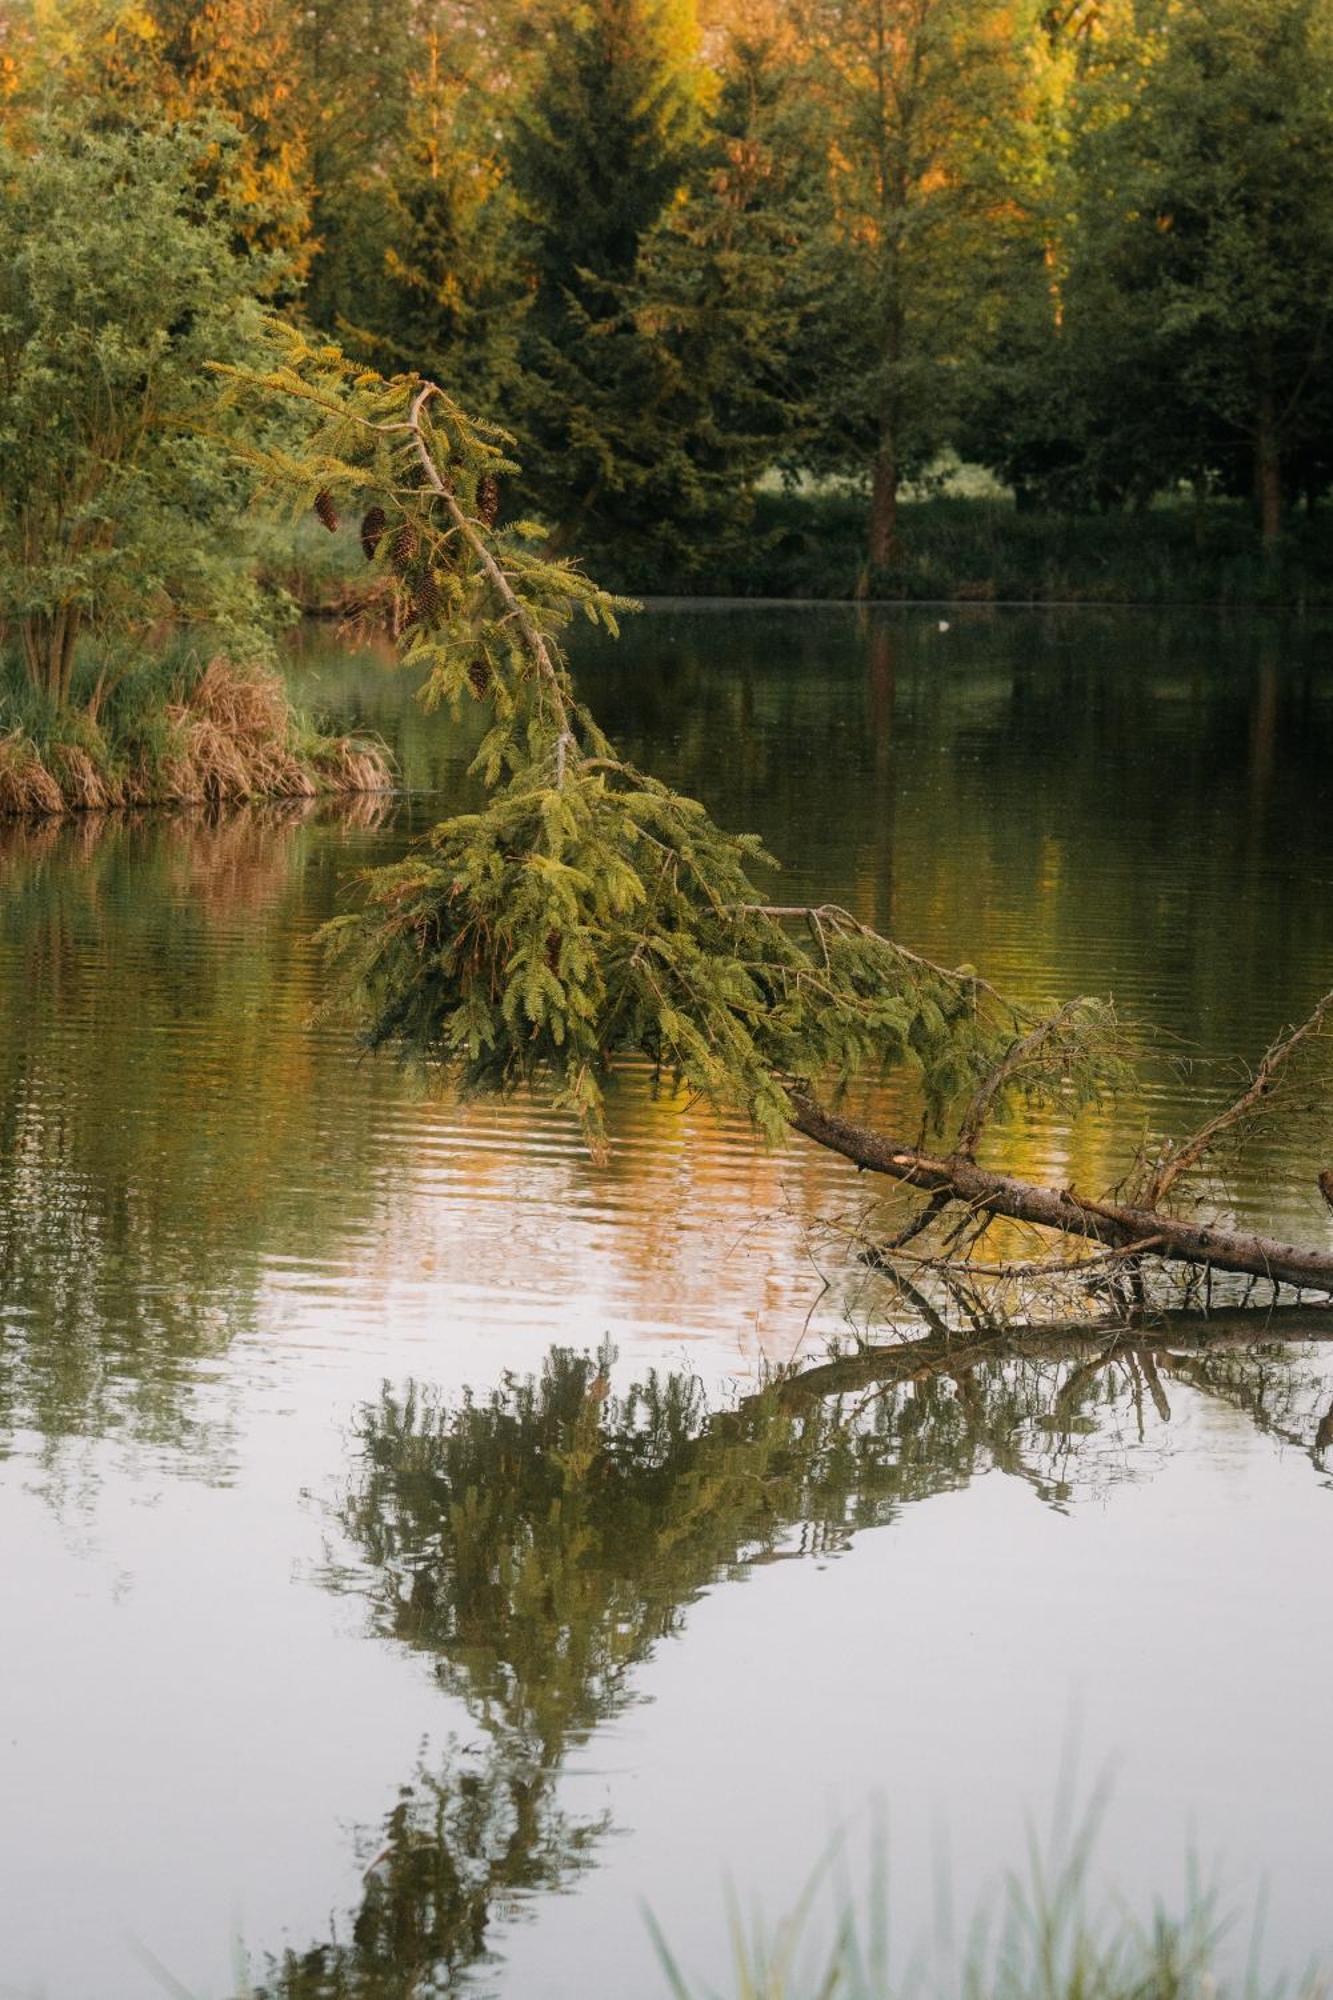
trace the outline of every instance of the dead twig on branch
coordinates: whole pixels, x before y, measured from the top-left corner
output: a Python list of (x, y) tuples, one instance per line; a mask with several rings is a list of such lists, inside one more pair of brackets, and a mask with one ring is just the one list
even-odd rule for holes
[(1181, 1143), (1163, 1152), (1144, 1192), (1145, 1206), (1159, 1206), (1175, 1183), (1199, 1164), (1224, 1135), (1256, 1113), (1275, 1088), (1284, 1067), (1298, 1050), (1321, 1033), (1333, 1003), (1333, 990), (1323, 996), (1305, 1020), (1274, 1043), (1266, 1052), (1247, 1088), (1232, 1102)]

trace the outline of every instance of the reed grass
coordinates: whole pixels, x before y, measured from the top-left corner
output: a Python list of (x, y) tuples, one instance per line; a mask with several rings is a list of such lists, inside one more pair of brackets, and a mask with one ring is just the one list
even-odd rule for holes
[(278, 673), (216, 655), (204, 662), (189, 658), (151, 662), (115, 677), (99, 700), (94, 667), (84, 667), (68, 709), (56, 711), (24, 683), (15, 669), (0, 670), (0, 818), (29, 818), (157, 804), (216, 804), (384, 790), (390, 784), (390, 762), (384, 746), (367, 738), (323, 734), (296, 711)]
[(1142, 1918), (1110, 1899), (1100, 1906), (1094, 1899), (1093, 1861), (1100, 1811), (1094, 1808), (1078, 1827), (1061, 1822), (1048, 1854), (1030, 1837), (1024, 1870), (1012, 1873), (995, 1903), (975, 1916), (959, 1949), (946, 1925), (926, 1958), (919, 1954), (898, 1972), (890, 1954), (889, 1873), (882, 1835), (873, 1840), (868, 1888), (858, 1898), (847, 1878), (844, 1847), (836, 1842), (788, 1916), (774, 1923), (759, 1917), (747, 1922), (733, 1894), (729, 1900), (730, 1970), (723, 1980), (694, 1978), (687, 1972), (650, 1911), (647, 1918), (666, 1987), (674, 2000), (1281, 2000), (1328, 2000), (1333, 1987), (1313, 1968), (1297, 1981), (1266, 1982), (1260, 1968), (1261, 1925), (1256, 1918), (1247, 1951), (1228, 1950), (1234, 1930), (1191, 1863), (1178, 1915), (1159, 1905)]

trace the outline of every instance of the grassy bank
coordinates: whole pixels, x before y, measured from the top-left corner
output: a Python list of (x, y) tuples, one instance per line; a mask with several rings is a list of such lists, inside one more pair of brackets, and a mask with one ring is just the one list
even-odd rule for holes
[[(605, 586), (637, 595), (685, 595), (829, 600), (1138, 603), (1292, 606), (1333, 604), (1333, 513), (1293, 516), (1285, 539), (1271, 561), (1264, 557), (1248, 507), (1220, 501), (1199, 509), (1184, 503), (1158, 506), (1144, 513), (1088, 516), (1022, 512), (1005, 499), (951, 497), (910, 501), (901, 508), (901, 557), (895, 565), (870, 570), (864, 561), (865, 505), (856, 494), (788, 495), (761, 494), (752, 530), (735, 549), (708, 555), (686, 572), (629, 545), (586, 551), (586, 567)], [(351, 528), (331, 537), (313, 524), (271, 557), (272, 574), (309, 610), (341, 610), (364, 577), (364, 559)]]
[(187, 802), (220, 803), (265, 798), (302, 798), (382, 789), (389, 783), (389, 763), (382, 747), (365, 739), (323, 735), (294, 709), (281, 679), (273, 672), (214, 658), (206, 663), (195, 659), (157, 660), (138, 666), (99, 688), (96, 665), (87, 662), (76, 676), (72, 701), (57, 711), (11, 666), (0, 665), (0, 817), (36, 817), (123, 807)]

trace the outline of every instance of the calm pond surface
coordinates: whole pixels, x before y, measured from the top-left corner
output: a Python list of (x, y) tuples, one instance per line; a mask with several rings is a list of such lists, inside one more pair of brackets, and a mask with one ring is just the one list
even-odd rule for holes
[[(858, 1870), (876, 1803), (885, 1818), (903, 1955), (929, 1937), (945, 1873), (961, 1926), (1063, 1799), (1111, 1778), (1098, 1878), (1135, 1902), (1179, 1899), (1191, 1850), (1247, 1923), (1263, 1880), (1272, 1963), (1332, 1960), (1333, 1354), (1314, 1337), (1100, 1365), (1086, 1345), (942, 1358), (819, 1220), (861, 1210), (866, 1182), (803, 1144), (766, 1156), (741, 1127), (622, 1088), (611, 1164), (591, 1166), (568, 1122), (529, 1102), (456, 1108), (311, 1017), (323, 980), (310, 940), (356, 868), (389, 858), (466, 789), (476, 717), (423, 716), (385, 662), (307, 633), (299, 669), (308, 697), (395, 744), (407, 790), (389, 803), (5, 830), (0, 844), (0, 1992), (68, 2000), (484, 1993), (614, 2000), (664, 1990), (642, 1914), (649, 1905), (687, 1967), (725, 1981), (728, 1880), (746, 1909), (788, 1912), (839, 1828)], [(1188, 1129), (1275, 1032), (1333, 984), (1333, 636), (1321, 627), (1140, 614), (916, 613), (659, 607), (582, 658), (587, 693), (621, 746), (784, 856), (783, 897), (828, 899), (1029, 997), (1100, 991), (1189, 1045), (1192, 1074), (1158, 1060), (1146, 1101), (1070, 1124), (1052, 1113), (1005, 1135), (1016, 1167), (1089, 1189), (1110, 1184), (1148, 1124)], [(1230, 1205), (1252, 1224), (1327, 1239), (1310, 1133), (1277, 1135), (1233, 1177)], [(851, 1327), (918, 1344), (907, 1356), (782, 1398), (762, 1388), (766, 1362), (822, 1358)]]

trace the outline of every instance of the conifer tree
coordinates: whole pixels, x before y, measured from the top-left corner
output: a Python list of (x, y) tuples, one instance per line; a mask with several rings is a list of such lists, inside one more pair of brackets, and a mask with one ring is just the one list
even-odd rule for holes
[(525, 484), (543, 511), (582, 544), (643, 515), (639, 490), (650, 469), (624, 442), (624, 426), (655, 403), (654, 357), (635, 324), (632, 292), (643, 243), (685, 184), (695, 157), (700, 123), (694, 27), (689, 0), (589, 0), (574, 10), (552, 12), (537, 73), (516, 114), (507, 150), (523, 218), (523, 247), (534, 298), (521, 340), (524, 387), (515, 411), (529, 445)]
[(309, 134), (312, 226), (316, 247), (302, 304), (312, 322), (332, 333), (347, 327), (378, 327), (384, 323), (384, 245), (394, 239), (393, 193), (411, 113), (411, 87), (419, 26), (434, 19), (434, 8), (390, 5), (387, 0), (308, 0), (293, 12), (295, 69), (303, 118)]
[[(792, 1126), (831, 1151), (928, 1197), (906, 1236), (930, 1227), (949, 1204), (962, 1204), (967, 1222), (1004, 1216), (1101, 1247), (1068, 1269), (1100, 1284), (1111, 1255), (1140, 1277), (1144, 1255), (1333, 1293), (1333, 1254), (1235, 1230), (1169, 1204), (1173, 1188), (1188, 1189), (1217, 1147), (1284, 1103), (1333, 1014), (1333, 992), (1272, 1044), (1241, 1095), (1188, 1136), (1147, 1146), (1116, 1192), (1092, 1198), (1019, 1180), (977, 1160), (982, 1138), (1007, 1105), (1061, 1093), (1077, 1101), (1129, 1080), (1113, 1011), (1084, 998), (1043, 1013), (1014, 1005), (969, 969), (937, 966), (837, 909), (768, 902), (754, 879), (771, 864), (754, 839), (721, 831), (703, 808), (625, 762), (578, 698), (557, 634), (578, 611), (614, 629), (618, 605), (571, 564), (531, 552), (529, 523), (496, 529), (496, 481), (515, 472), (505, 433), (472, 420), (438, 385), (409, 376), (386, 380), (274, 321), (277, 367), (224, 369), (238, 394), (306, 409), (313, 423), (299, 452), (249, 447), (252, 465), (323, 519), (343, 506), (363, 506), (362, 543), (429, 701), (485, 701), (492, 717), (473, 767), (486, 795), (480, 810), (443, 821), (406, 861), (371, 875), (363, 908), (328, 929), (370, 1044), (399, 1046), (469, 1092), (545, 1084), (601, 1149), (607, 1085), (622, 1065), (647, 1063), (657, 1079), (743, 1111), (770, 1140)], [(881, 1133), (830, 1108), (827, 1093), (894, 1070), (916, 1076), (927, 1118), (915, 1143)], [(932, 1124), (945, 1149), (925, 1150)]]
[(402, 151), (395, 160), (391, 181), (382, 282), (375, 286), (359, 319), (357, 344), (376, 359), (386, 359), (451, 386), (481, 415), (496, 414), (513, 394), (527, 293), (516, 255), (514, 198), (506, 163), (500, 153), (492, 96), (495, 79), (484, 44), (480, 51), (432, 23), (422, 37), (419, 68), (410, 80), (411, 96)]
[[(652, 401), (625, 411), (621, 450), (638, 459), (646, 574), (650, 582), (681, 578), (718, 561), (752, 532), (755, 483), (778, 463), (795, 461), (804, 435), (810, 390), (798, 367), (803, 325), (812, 313), (810, 238), (819, 214), (812, 133), (784, 87), (791, 77), (769, 41), (730, 39), (720, 58), (718, 94), (686, 188), (645, 238), (634, 277), (623, 292), (638, 336), (648, 352)], [(601, 560), (624, 563), (624, 529)]]

